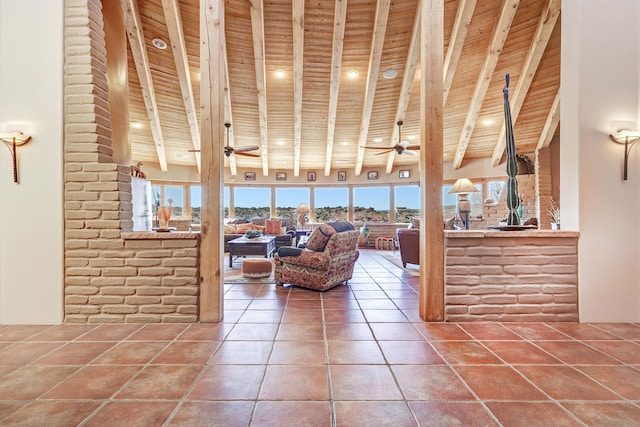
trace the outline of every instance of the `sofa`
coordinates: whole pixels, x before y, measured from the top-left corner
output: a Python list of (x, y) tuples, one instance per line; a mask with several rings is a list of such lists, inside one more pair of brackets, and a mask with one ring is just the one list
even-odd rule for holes
[[(249, 229), (262, 230), (264, 235), (271, 235), (275, 236), (275, 240), (276, 250), (283, 246), (291, 246), (295, 235), (295, 224), (293, 220), (289, 218), (253, 218), (249, 220), (243, 219), (237, 219), (224, 225), (224, 252), (229, 252), (229, 246), (228, 242), (232, 240), (243, 236), (245, 231)], [(280, 225), (278, 225), (277, 221), (280, 221)]]
[(320, 291), (325, 291), (347, 281), (352, 278), (355, 263), (359, 257), (358, 246), (360, 231), (353, 228), (342, 231), (340, 227), (336, 230), (330, 222), (315, 229), (306, 243), (306, 249), (281, 247), (274, 257), (275, 270), (274, 271), (276, 285), (290, 284)]

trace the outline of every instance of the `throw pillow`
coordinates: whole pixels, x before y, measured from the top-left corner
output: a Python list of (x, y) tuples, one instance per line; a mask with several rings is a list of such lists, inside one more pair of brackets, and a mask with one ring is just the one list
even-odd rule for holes
[(244, 234), (246, 230), (254, 229), (254, 224), (250, 223), (244, 223), (240, 224), (236, 224), (237, 233)]
[(224, 227), (224, 234), (236, 234), (237, 232), (236, 225), (234, 224), (225, 224)]
[(265, 226), (263, 226), (252, 223), (251, 225), (251, 229), (256, 230), (262, 230), (264, 234)]
[(316, 252), (322, 252), (325, 248), (328, 241), (332, 235), (336, 233), (336, 231), (331, 225), (327, 224), (322, 224), (317, 228), (315, 229), (309, 238), (306, 243), (306, 248), (312, 250)]
[(276, 220), (268, 219), (266, 220), (265, 221), (265, 231), (264, 229), (265, 234), (277, 235), (280, 234), (282, 226), (282, 221), (280, 220)]

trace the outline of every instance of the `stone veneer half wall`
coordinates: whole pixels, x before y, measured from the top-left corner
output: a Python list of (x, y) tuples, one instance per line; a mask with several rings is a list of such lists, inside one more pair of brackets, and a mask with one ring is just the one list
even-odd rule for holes
[(557, 321), (578, 321), (578, 284), (577, 265), (578, 261), (577, 246), (579, 233), (562, 231), (445, 231), (445, 321), (516, 321), (520, 322)]

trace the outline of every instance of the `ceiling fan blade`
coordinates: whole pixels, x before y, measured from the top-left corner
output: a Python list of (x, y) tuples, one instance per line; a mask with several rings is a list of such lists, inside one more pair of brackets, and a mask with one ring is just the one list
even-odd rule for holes
[(397, 144), (397, 146), (401, 147), (405, 149), (408, 148), (409, 144), (409, 142), (405, 140), (406, 141), (402, 141)]
[(197, 149), (190, 149), (186, 151), (191, 152), (197, 153), (195, 152), (201, 152), (201, 150)]
[(236, 152), (236, 153), (240, 152), (244, 152), (257, 150), (261, 147), (259, 147), (255, 145), (249, 145), (251, 146), (246, 146), (232, 147), (232, 151)]
[(376, 154), (374, 155), (383, 155), (393, 151), (395, 150), (392, 148), (390, 149), (386, 149), (386, 150)]
[(393, 148), (391, 147), (377, 147), (369, 146), (365, 146), (363, 147), (368, 149), (383, 150), (393, 150)]
[(419, 145), (407, 145), (407, 146), (403, 148), (405, 148), (405, 150), (420, 150), (421, 146)]
[(419, 153), (415, 151), (407, 149), (406, 148), (403, 152), (403, 153), (408, 155), (415, 156), (419, 155)]
[(245, 152), (237, 152), (237, 151), (233, 154), (237, 155), (250, 157), (254, 157), (258, 158), (262, 156), (260, 154)]

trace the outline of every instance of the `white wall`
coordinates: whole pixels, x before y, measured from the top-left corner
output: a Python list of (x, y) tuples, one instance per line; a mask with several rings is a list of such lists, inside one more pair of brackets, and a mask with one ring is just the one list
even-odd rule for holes
[(562, 4), (561, 146), (561, 204), (563, 229), (580, 230), (579, 251), (579, 295), (580, 319), (584, 322), (640, 321), (640, 262), (638, 207), (640, 203), (640, 154), (637, 147), (630, 157), (628, 182), (622, 180), (623, 147), (610, 141), (608, 136), (620, 121), (631, 121), (638, 124), (639, 64), (639, 35), (637, 23), (640, 17), (640, 3), (636, 0), (594, 0), (586, 1), (564, 0)]
[(63, 0), (0, 0), (0, 131), (12, 131), (18, 126), (33, 136), (33, 141), (19, 149), (19, 184), (13, 184), (10, 152), (4, 147), (0, 147), (0, 324), (32, 323), (55, 324), (63, 320), (63, 178), (62, 171), (63, 105), (62, 91), (63, 49)]

